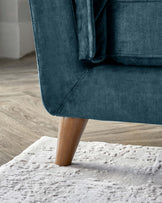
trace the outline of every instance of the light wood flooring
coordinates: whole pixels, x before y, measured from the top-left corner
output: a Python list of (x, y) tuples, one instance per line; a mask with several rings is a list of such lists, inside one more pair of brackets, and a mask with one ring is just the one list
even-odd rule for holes
[[(58, 137), (57, 136), (59, 117), (51, 116), (45, 109), (41, 100), (36, 63), (35, 52), (27, 55), (19, 60), (7, 59), (0, 59), (0, 165), (5, 164), (15, 156), (19, 154), (30, 145), (42, 136)], [(102, 141), (112, 143), (131, 144), (135, 145), (162, 146), (162, 126), (160, 125), (139, 124), (135, 123), (116, 122), (89, 120), (87, 127), (81, 139), (83, 141)]]

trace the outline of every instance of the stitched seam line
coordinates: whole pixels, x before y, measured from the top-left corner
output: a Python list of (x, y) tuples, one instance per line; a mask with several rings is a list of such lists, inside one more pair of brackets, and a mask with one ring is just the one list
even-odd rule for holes
[(144, 1), (136, 0), (137, 1), (132, 0), (128, 1), (130, 0), (125, 1), (127, 0), (114, 0), (114, 2), (109, 2), (112, 3), (150, 3), (148, 2), (153, 3), (157, 3), (158, 2), (162, 3), (162, 0), (142, 0)]
[(72, 93), (74, 89), (76, 89), (82, 79), (86, 76), (89, 71), (88, 70), (84, 72), (79, 79), (78, 79), (70, 90), (65, 96), (63, 100), (62, 105), (61, 103), (56, 111), (56, 114), (59, 114), (62, 110), (65, 104), (69, 97)]
[[(156, 53), (156, 55), (142, 54), (130, 54), (124, 53), (124, 55), (121, 51), (121, 53), (119, 52), (115, 54), (109, 54), (101, 55), (95, 58), (98, 58), (106, 56), (114, 56), (129, 57), (136, 57), (134, 56), (141, 57), (151, 57), (149, 58), (154, 57), (152, 58), (157, 57), (162, 57), (162, 54), (157, 55)], [(83, 53), (85, 52), (80, 52)], [(88, 59), (90, 59), (89, 57)]]
[[(76, 88), (77, 86), (82, 79), (86, 74), (87, 72), (88, 74), (88, 70), (84, 72), (83, 73), (79, 79), (78, 79), (70, 90), (65, 96), (62, 103), (60, 104), (56, 111), (56, 115), (57, 114), (62, 111), (62, 109), (64, 106), (66, 102), (66, 101), (72, 92), (74, 88), (75, 90), (75, 86)], [(75, 34), (77, 38), (77, 29), (76, 25), (75, 16), (73, 4), (72, 0), (69, 0), (72, 2), (70, 3), (71, 7), (72, 15), (74, 20), (74, 24)]]

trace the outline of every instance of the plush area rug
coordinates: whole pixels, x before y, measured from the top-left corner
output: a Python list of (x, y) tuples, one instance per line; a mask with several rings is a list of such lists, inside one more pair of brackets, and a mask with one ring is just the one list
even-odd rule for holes
[(130, 145), (114, 144), (102, 142), (86, 142), (80, 141), (71, 166), (59, 166), (54, 164), (56, 154), (57, 138), (43, 136), (20, 154), (10, 161), (0, 167), (0, 203), (39, 203), (60, 203), (64, 202), (69, 203), (109, 203), (113, 202), (117, 203), (121, 202), (140, 203), (162, 203), (162, 147), (154, 147), (135, 145), (137, 146)]

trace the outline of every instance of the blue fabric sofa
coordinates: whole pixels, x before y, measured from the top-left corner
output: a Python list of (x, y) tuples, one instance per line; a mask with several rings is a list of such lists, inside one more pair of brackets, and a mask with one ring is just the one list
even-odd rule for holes
[[(29, 0), (33, 28), (38, 70), (42, 101), (44, 106), (49, 113), (56, 116), (80, 118), (103, 120), (158, 124), (162, 124), (162, 73), (161, 56), (162, 28), (162, 1), (156, 1), (159, 3), (154, 5), (155, 1), (147, 1), (137, 0), (139, 4), (135, 6), (133, 0), (129, 0), (129, 5), (121, 5), (121, 0), (116, 7), (111, 0), (110, 13), (108, 11), (109, 22), (112, 26), (108, 35), (109, 44), (108, 49), (109, 56), (115, 57), (108, 57), (104, 60), (98, 63), (92, 63), (92, 61), (79, 59), (79, 52), (77, 24), (73, 0)], [(139, 35), (139, 40), (143, 39), (139, 45), (129, 39), (135, 31), (131, 27), (131, 22), (138, 23), (139, 20), (138, 30), (143, 29), (143, 34)], [(136, 50), (140, 59), (133, 54), (134, 58), (130, 58), (124, 55), (125, 59), (118, 55), (117, 51), (135, 54)], [(147, 47), (146, 39), (145, 37), (146, 33), (150, 34), (152, 44)], [(126, 34), (129, 44), (122, 38), (123, 42), (119, 40), (119, 36), (124, 37)], [(143, 13), (144, 7), (149, 17), (151, 13), (154, 18), (147, 17)], [(122, 26), (120, 22), (124, 23), (125, 34)], [(146, 51), (141, 55), (140, 48)], [(142, 17), (146, 20), (142, 23), (140, 20)], [(132, 13), (138, 15), (134, 19)], [(115, 15), (111, 16), (112, 11), (115, 11)], [(118, 16), (117, 20), (113, 20), (115, 16)], [(112, 56), (110, 52), (113, 48), (113, 52)], [(130, 15), (127, 19), (126, 14)], [(134, 12), (133, 8), (137, 9)]]

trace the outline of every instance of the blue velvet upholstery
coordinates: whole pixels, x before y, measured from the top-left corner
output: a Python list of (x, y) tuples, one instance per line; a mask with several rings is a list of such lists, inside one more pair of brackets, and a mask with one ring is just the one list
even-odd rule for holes
[(137, 0), (75, 0), (74, 11), (76, 16), (77, 28), (78, 41), (79, 53), (79, 60), (89, 60), (94, 63), (98, 63), (103, 61), (108, 58), (112, 58), (116, 61), (123, 64), (128, 65), (133, 65), (162, 66), (162, 0)]
[(78, 60), (78, 49), (76, 24), (72, 0), (29, 0), (33, 27), (36, 52), (38, 72), (41, 91), (41, 95), (44, 106), (51, 115), (104, 120), (119, 121), (143, 123), (162, 124), (162, 67), (130, 66), (119, 65), (113, 61), (108, 60), (98, 64), (94, 64), (87, 61), (82, 61)]
[(162, 66), (162, 0), (110, 0), (107, 8), (108, 20), (108, 53), (118, 62), (122, 63), (126, 65), (139, 65), (158, 66)]
[(79, 60), (88, 60), (92, 62), (93, 63), (99, 63), (103, 61), (107, 58), (107, 34), (108, 36), (107, 27), (107, 10), (108, 0), (75, 0), (74, 4), (73, 2), (74, 8), (74, 12), (76, 17), (77, 31), (79, 55)]

